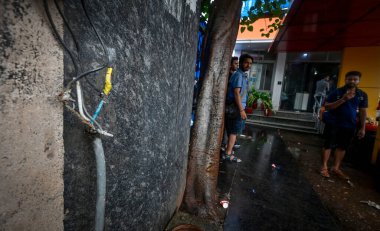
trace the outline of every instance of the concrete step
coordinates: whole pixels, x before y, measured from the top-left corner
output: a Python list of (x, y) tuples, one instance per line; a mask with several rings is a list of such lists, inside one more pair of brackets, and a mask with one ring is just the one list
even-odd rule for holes
[(247, 119), (246, 122), (248, 124), (257, 125), (255, 126), (265, 127), (276, 128), (286, 130), (299, 132), (313, 134), (318, 134), (318, 132), (314, 127), (304, 126), (295, 125), (289, 124), (280, 123), (264, 121)]
[(312, 113), (303, 112), (283, 111), (278, 111), (274, 112), (272, 116), (265, 116), (263, 110), (254, 110), (252, 114), (248, 114), (247, 123), (252, 124), (259, 126), (265, 127), (278, 128), (286, 130), (316, 134), (318, 134), (318, 130), (316, 128), (316, 122), (314, 118)]
[(248, 114), (248, 119), (255, 121), (261, 121), (270, 122), (274, 123), (291, 125), (308, 127), (313, 128), (315, 127), (315, 121), (308, 119), (303, 119), (295, 118), (280, 116), (279, 117), (277, 113), (271, 116), (265, 116), (262, 114)]
[[(282, 117), (289, 118), (305, 120), (313, 120), (313, 115), (312, 113), (304, 112), (285, 111), (284, 111), (276, 111), (274, 115), (278, 117)], [(257, 115), (262, 115), (265, 113), (261, 110), (259, 109), (255, 109), (252, 114)]]

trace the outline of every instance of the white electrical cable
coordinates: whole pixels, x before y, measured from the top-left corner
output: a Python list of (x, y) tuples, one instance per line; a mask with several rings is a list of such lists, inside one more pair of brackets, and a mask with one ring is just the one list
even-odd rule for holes
[(92, 116), (89, 114), (84, 104), (82, 105), (84, 112), (89, 119), (93, 121), (94, 121), (94, 123), (98, 128), (99, 130), (103, 130), (101, 126), (97, 121), (93, 120)]
[(90, 119), (85, 116), (83, 110), (83, 99), (80, 83), (78, 80), (76, 83), (77, 97), (78, 105), (78, 109), (80, 114), (86, 121), (90, 121)]

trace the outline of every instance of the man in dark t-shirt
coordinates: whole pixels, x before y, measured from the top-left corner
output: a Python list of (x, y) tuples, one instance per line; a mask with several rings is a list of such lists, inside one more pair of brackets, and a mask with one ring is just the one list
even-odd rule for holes
[[(336, 148), (334, 165), (331, 169), (331, 173), (332, 173), (343, 179), (349, 179), (349, 177), (341, 171), (340, 166), (346, 151), (356, 133), (358, 138), (360, 139), (364, 137), (365, 133), (366, 110), (368, 106), (368, 97), (365, 92), (357, 88), (349, 87), (353, 84), (356, 86), (360, 83), (361, 73), (357, 71), (350, 71), (345, 76), (346, 85), (331, 92), (327, 98), (325, 104), (326, 111), (323, 116), (323, 120), (326, 125), (324, 132), (325, 141), (322, 159), (321, 175), (325, 177), (330, 177), (327, 164), (331, 153), (331, 148)], [(357, 110), (359, 110), (359, 126), (357, 131)]]

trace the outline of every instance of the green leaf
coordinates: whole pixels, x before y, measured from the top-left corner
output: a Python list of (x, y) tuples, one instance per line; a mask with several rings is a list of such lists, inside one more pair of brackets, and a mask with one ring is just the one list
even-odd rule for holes
[(240, 30), (241, 34), (242, 33), (245, 31), (246, 27), (241, 27)]
[(278, 8), (277, 2), (276, 1), (272, 1), (274, 2), (271, 2), (272, 6), (274, 9)]
[(247, 27), (248, 31), (253, 31), (253, 27), (254, 26), (250, 25)]
[(255, 4), (254, 5), (256, 9), (260, 9), (262, 5), (262, 0), (256, 0)]
[(261, 28), (263, 29), (260, 29), (260, 32), (262, 32), (266, 29)]

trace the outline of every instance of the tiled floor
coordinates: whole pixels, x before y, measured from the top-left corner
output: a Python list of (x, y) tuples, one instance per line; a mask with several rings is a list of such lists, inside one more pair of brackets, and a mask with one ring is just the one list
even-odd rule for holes
[(315, 192), (305, 178), (298, 169), (296, 161), (292, 156), (285, 145), (277, 134), (275, 130), (265, 129), (255, 129), (250, 126), (248, 126), (245, 132), (246, 137), (240, 138), (241, 148), (236, 151), (238, 157), (242, 159), (242, 163), (234, 163), (226, 161), (221, 163), (218, 187), (222, 199), (228, 199), (230, 202), (226, 216), (224, 226), (224, 231), (273, 230), (339, 230), (341, 229), (335, 219), (323, 205)]

